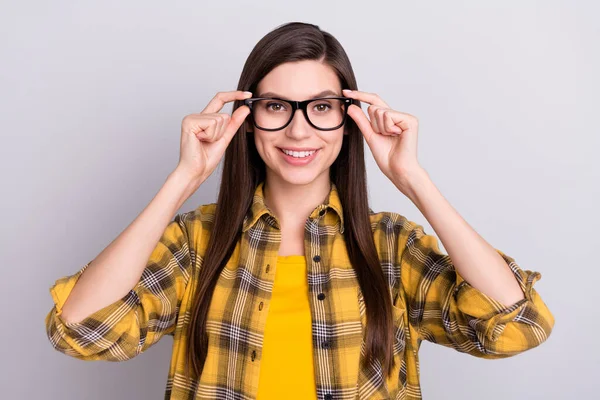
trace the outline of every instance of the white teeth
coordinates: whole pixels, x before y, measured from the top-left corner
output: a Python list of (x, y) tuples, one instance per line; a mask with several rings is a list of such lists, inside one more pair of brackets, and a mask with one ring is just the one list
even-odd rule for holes
[(285, 154), (292, 156), (296, 158), (301, 158), (309, 156), (313, 154), (316, 150), (314, 151), (302, 151), (300, 152), (290, 151), (283, 149), (282, 149)]

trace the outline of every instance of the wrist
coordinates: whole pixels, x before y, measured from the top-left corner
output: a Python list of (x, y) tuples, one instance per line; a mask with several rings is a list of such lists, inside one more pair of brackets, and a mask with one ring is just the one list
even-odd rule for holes
[(204, 177), (195, 175), (182, 168), (178, 165), (171, 173), (169, 176), (177, 179), (182, 182), (186, 182), (191, 185), (195, 185), (199, 186), (207, 179)]
[(179, 189), (182, 195), (181, 204), (183, 204), (198, 188), (204, 181), (205, 179), (198, 177), (193, 176), (183, 170), (177, 168), (172, 172), (171, 172), (167, 178), (167, 181), (175, 187)]
[(422, 190), (431, 180), (426, 170), (420, 166), (408, 171), (402, 173), (396, 174), (394, 176), (393, 182), (398, 189), (414, 203), (417, 199), (419, 194)]

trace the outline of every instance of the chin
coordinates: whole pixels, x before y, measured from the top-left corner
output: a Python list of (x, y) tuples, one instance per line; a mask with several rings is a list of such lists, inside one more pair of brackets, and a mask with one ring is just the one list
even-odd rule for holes
[(279, 176), (284, 181), (290, 184), (297, 185), (306, 185), (312, 183), (318, 176), (313, 173), (309, 173), (307, 170), (306, 172), (292, 173), (285, 173)]

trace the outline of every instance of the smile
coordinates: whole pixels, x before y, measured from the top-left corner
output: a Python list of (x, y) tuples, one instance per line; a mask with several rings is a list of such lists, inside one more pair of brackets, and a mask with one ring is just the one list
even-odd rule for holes
[(316, 151), (317, 150), (307, 151), (294, 151), (282, 149), (280, 149), (281, 151), (290, 156), (292, 156), (296, 158), (303, 158), (311, 155), (315, 153)]
[(295, 151), (291, 151), (278, 148), (284, 159), (286, 161), (290, 164), (295, 165), (305, 165), (311, 162), (316, 156), (319, 153), (320, 149), (309, 151), (301, 151), (299, 152)]

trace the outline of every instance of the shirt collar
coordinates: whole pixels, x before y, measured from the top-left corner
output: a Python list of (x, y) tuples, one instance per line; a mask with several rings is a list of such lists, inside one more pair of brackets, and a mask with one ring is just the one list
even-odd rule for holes
[[(252, 204), (244, 219), (242, 231), (245, 232), (253, 226), (265, 213), (276, 219), (270, 209), (264, 204), (264, 194), (263, 189), (264, 185), (264, 181), (261, 181), (256, 188), (255, 191)], [(343, 234), (344, 230), (343, 209), (337, 188), (335, 184), (331, 181), (330, 191), (324, 203), (317, 206), (311, 213), (309, 218), (313, 219), (319, 217), (319, 213), (320, 211), (328, 208), (334, 211), (338, 217), (339, 231)]]

